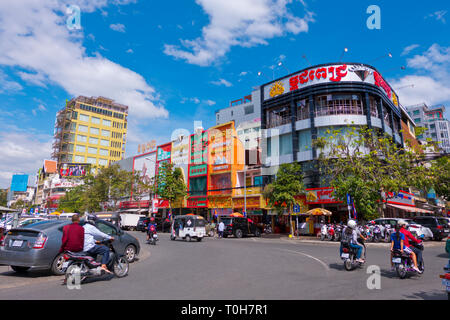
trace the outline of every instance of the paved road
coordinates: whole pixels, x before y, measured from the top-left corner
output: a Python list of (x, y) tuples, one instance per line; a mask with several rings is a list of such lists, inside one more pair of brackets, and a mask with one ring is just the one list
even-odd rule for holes
[[(448, 259), (445, 254), (444, 243), (426, 242), (424, 256), (427, 271), (421, 276), (402, 280), (396, 277), (395, 273), (390, 270), (387, 244), (369, 244), (366, 267), (370, 265), (378, 265), (381, 270), (381, 290), (369, 290), (366, 283), (369, 276), (366, 272), (366, 268), (347, 272), (338, 256), (338, 243), (311, 242), (307, 243), (284, 239), (247, 238), (243, 239), (223, 239), (207, 238), (200, 242), (170, 241), (167, 234), (160, 234), (161, 239), (156, 246), (143, 245), (142, 259), (130, 265), (130, 274), (125, 278), (119, 279), (108, 277), (83, 284), (80, 290), (70, 290), (61, 284), (61, 277), (56, 277), (37, 271), (29, 272), (27, 276), (18, 275), (0, 266), (0, 299), (197, 299), (372, 299), (448, 299), (438, 276)], [(143, 242), (144, 233), (132, 232)]]

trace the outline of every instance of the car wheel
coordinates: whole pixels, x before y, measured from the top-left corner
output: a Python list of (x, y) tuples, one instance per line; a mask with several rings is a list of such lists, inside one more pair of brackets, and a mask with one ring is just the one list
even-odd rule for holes
[(261, 235), (261, 233), (258, 229), (254, 231), (256, 232), (254, 233), (256, 237), (260, 237)]
[(190, 242), (191, 240), (191, 238), (188, 234), (185, 238), (185, 241)]
[(197, 240), (199, 242), (201, 242), (203, 238), (202, 237), (198, 237)]
[(19, 273), (23, 273), (29, 270), (31, 268), (29, 267), (15, 266), (11, 266), (11, 267), (15, 272)]
[(125, 255), (128, 262), (130, 263), (134, 261), (136, 256), (136, 249), (134, 245), (128, 245), (125, 250)]
[(65, 260), (62, 253), (61, 253), (54, 259), (51, 266), (51, 270), (53, 274), (58, 275), (63, 275), (64, 273), (62, 269), (62, 266), (65, 261)]
[(243, 234), (242, 230), (238, 229), (235, 231), (235, 237), (238, 238), (242, 238)]

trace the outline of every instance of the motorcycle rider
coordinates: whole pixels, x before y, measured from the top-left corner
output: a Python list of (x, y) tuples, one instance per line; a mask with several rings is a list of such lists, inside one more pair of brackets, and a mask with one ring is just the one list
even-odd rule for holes
[(364, 242), (368, 239), (365, 237), (364, 236), (361, 230), (363, 227), (361, 228), (356, 228), (357, 236), (357, 242), (360, 243), (363, 247), (364, 257), (366, 257), (366, 247)]
[(101, 269), (108, 273), (112, 273), (107, 269), (107, 264), (109, 260), (109, 256), (110, 250), (106, 245), (100, 245), (100, 241), (96, 241), (94, 237), (99, 237), (105, 239), (114, 240), (114, 238), (102, 232), (95, 227), (95, 223), (96, 217), (89, 215), (87, 217), (86, 224), (83, 226), (85, 231), (84, 236), (84, 244), (83, 251), (88, 253), (90, 255), (95, 256), (99, 254), (102, 255), (101, 265)]
[(153, 217), (151, 217), (147, 229), (147, 241), (150, 241), (151, 238), (156, 231), (156, 227), (155, 218)]
[(410, 244), (410, 240), (411, 241), (418, 244), (421, 242), (416, 238), (412, 235), (412, 233), (406, 228), (408, 228), (408, 224), (405, 220), (401, 219), (397, 222), (400, 227), (400, 232), (405, 236), (404, 245), (412, 250), (416, 256), (417, 260), (418, 261), (422, 261), (422, 250), (419, 249)]
[(391, 264), (391, 270), (395, 270), (395, 268), (392, 261), (394, 250), (400, 250), (402, 255), (405, 253), (411, 255), (411, 256), (413, 260), (414, 266), (413, 268), (415, 271), (420, 273), (420, 271), (417, 266), (417, 260), (416, 256), (412, 250), (408, 247), (405, 244), (405, 235), (401, 232), (401, 228), (399, 224), (398, 223), (395, 227), (395, 232), (391, 234), (391, 260), (390, 258)]
[(342, 255), (343, 249), (343, 244), (344, 242), (348, 243), (351, 248), (357, 250), (356, 257), (356, 261), (362, 263), (366, 260), (362, 259), (361, 258), (362, 248), (363, 250), (362, 246), (358, 245), (358, 235), (356, 230), (355, 230), (357, 225), (356, 221), (352, 220), (348, 220), (347, 227), (345, 227), (342, 233), (340, 250), (340, 254)]

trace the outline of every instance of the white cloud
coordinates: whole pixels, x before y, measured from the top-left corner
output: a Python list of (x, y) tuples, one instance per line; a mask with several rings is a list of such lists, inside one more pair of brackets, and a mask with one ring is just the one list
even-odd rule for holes
[[(65, 4), (79, 4), (82, 12), (97, 9), (107, 4), (106, 0), (63, 1), (59, 3), (52, 0), (31, 1), (15, 0), (15, 1), (0, 1), (0, 22), (9, 28), (0, 28), (0, 65), (25, 69), (28, 75), (22, 72), (21, 76), (36, 81), (49, 82), (60, 86), (72, 96), (82, 95), (89, 96), (105, 96), (130, 107), (130, 117), (149, 118), (168, 117), (168, 111), (158, 102), (159, 98), (154, 88), (150, 86), (142, 76), (135, 72), (103, 57), (98, 53), (94, 56), (89, 56), (82, 44), (82, 39), (79, 35), (81, 31), (69, 31), (65, 25)], [(110, 2), (116, 4), (124, 4), (132, 1), (116, 1)]]
[(220, 79), (216, 81), (211, 81), (211, 83), (218, 86), (222, 86), (222, 85), (227, 87), (231, 87), (233, 85), (230, 82), (224, 79)]
[(20, 76), (20, 78), (30, 84), (33, 84), (42, 87), (46, 88), (47, 87), (45, 83), (47, 80), (44, 74), (42, 73), (32, 73), (19, 71), (19, 72), (16, 73)]
[(127, 50), (126, 53), (134, 53), (134, 52), (131, 48)]
[(440, 21), (445, 24), (446, 22), (445, 18), (443, 17), (446, 15), (447, 11), (445, 10), (439, 10), (441, 11), (437, 11), (426, 16), (424, 17), (426, 18), (433, 17), (437, 20)]
[(206, 104), (210, 106), (214, 105), (217, 103), (214, 101), (210, 100), (206, 100), (205, 103)]
[(15, 93), (22, 90), (23, 88), (19, 83), (14, 81), (8, 80), (8, 76), (1, 70), (0, 71), (0, 93)]
[(420, 46), (417, 44), (412, 44), (412, 45), (405, 47), (402, 53), (401, 52), (401, 56), (403, 56), (407, 55), (413, 50), (418, 47)]
[(31, 132), (26, 132), (23, 130), (13, 127), (9, 127), (7, 131), (0, 132), (0, 148), (2, 151), (0, 154), (0, 187), (4, 188), (9, 187), (12, 175), (18, 172), (23, 172), (29, 174), (32, 178), (36, 173), (38, 168), (42, 166), (44, 159), (49, 159), (51, 151), (52, 137), (48, 135), (44, 136)]
[(408, 67), (416, 70), (415, 74), (405, 76), (398, 80), (390, 81), (394, 88), (403, 88), (398, 90), (399, 97), (401, 104), (407, 106), (425, 102), (429, 106), (440, 103), (446, 103), (450, 102), (450, 47), (442, 47), (437, 44), (434, 44), (421, 55), (417, 55), (407, 60)]
[(115, 31), (123, 33), (125, 32), (125, 26), (123, 24), (117, 23), (119, 24), (110, 24), (110, 28)]
[(244, 71), (240, 73), (239, 76), (244, 76), (248, 74), (248, 72)]
[(209, 17), (209, 24), (202, 29), (202, 36), (193, 40), (180, 40), (183, 48), (170, 44), (165, 44), (164, 53), (179, 59), (185, 59), (188, 63), (203, 66), (207, 66), (221, 58), (234, 46), (250, 47), (267, 43), (267, 39), (283, 36), (287, 33), (297, 34), (308, 31), (308, 23), (314, 21), (313, 13), (306, 11), (304, 18), (296, 17), (288, 10), (287, 5), (293, 2), (292, 0), (195, 0), (200, 5)]

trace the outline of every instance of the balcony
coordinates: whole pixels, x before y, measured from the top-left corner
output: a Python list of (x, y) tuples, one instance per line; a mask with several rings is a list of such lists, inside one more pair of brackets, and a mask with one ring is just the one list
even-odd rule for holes
[(262, 192), (262, 187), (258, 186), (256, 187), (248, 187), (246, 188), (246, 192), (245, 194), (245, 190), (243, 187), (238, 189), (235, 189), (235, 196), (243, 196), (245, 195), (249, 196), (256, 195), (260, 195)]
[(273, 116), (267, 120), (267, 123), (266, 128), (271, 128), (278, 127), (283, 125), (288, 124), (292, 121), (291, 120), (290, 116), (283, 117), (279, 116)]

